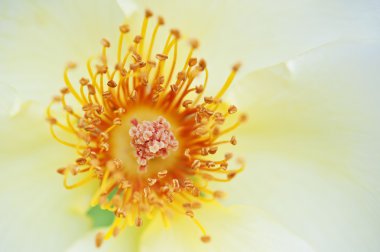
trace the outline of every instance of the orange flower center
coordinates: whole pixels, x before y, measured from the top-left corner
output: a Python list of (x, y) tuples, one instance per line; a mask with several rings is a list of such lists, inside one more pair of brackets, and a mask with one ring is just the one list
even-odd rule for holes
[(157, 46), (156, 35), (165, 22), (160, 16), (148, 41), (147, 32), (148, 22), (152, 16), (151, 11), (146, 11), (140, 35), (130, 38), (128, 25), (120, 25), (120, 38), (116, 49), (115, 68), (110, 67), (111, 58), (107, 54), (111, 43), (104, 38), (101, 42), (103, 47), (100, 58), (92, 57), (87, 61), (87, 76), (80, 79), (76, 88), (69, 78), (69, 71), (76, 66), (70, 63), (64, 71), (65, 86), (59, 96), (54, 97), (47, 109), (47, 118), (50, 123), (51, 134), (58, 142), (75, 149), (78, 155), (76, 161), (57, 170), (64, 176), (64, 186), (69, 189), (81, 186), (91, 181), (98, 181), (98, 186), (89, 205), (100, 207), (115, 214), (114, 222), (107, 233), (97, 233), (96, 243), (99, 247), (104, 240), (116, 235), (127, 226), (142, 226), (144, 222), (159, 214), (167, 224), (173, 214), (187, 215), (200, 228), (202, 241), (207, 242), (211, 239), (195, 214), (195, 210), (207, 203), (223, 197), (225, 193), (209, 189), (209, 182), (228, 182), (244, 169), (243, 161), (237, 163), (241, 166), (233, 170), (228, 166), (233, 155), (226, 150), (226, 145), (237, 145), (235, 136), (226, 137), (245, 120), (245, 116), (237, 114), (237, 108), (220, 100), (231, 84), (240, 65), (235, 65), (219, 92), (214, 96), (203, 96), (208, 80), (207, 63), (192, 56), (199, 45), (195, 40), (190, 40), (190, 51), (185, 59), (178, 58), (178, 44), (181, 38), (179, 30), (171, 30), (161, 50), (153, 57), (153, 49)]

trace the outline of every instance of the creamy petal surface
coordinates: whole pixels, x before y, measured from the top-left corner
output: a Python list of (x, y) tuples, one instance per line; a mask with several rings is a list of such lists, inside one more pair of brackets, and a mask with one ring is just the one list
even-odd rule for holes
[(0, 50), (2, 57), (0, 65), (1, 82), (16, 89), (23, 100), (38, 100), (42, 102), (47, 102), (54, 90), (63, 85), (62, 70), (67, 62), (85, 60), (99, 50), (98, 43), (102, 37), (116, 37), (118, 31), (112, 27), (118, 27), (125, 17), (116, 1), (99, 0), (93, 1), (55, 1), (38, 0), (34, 1), (8, 1), (2, 2), (0, 13), (1, 22), (0, 27)]
[[(292, 0), (282, 4), (277, 1), (259, 0), (252, 1), (248, 0), (197, 1), (166, 0), (162, 1), (136, 0), (135, 2), (142, 8), (148, 7), (165, 17), (172, 26), (179, 27), (186, 36), (193, 36), (201, 40), (200, 52), (209, 62), (210, 71), (227, 71), (230, 65), (240, 60), (243, 64), (239, 78), (244, 77), (246, 73), (256, 69), (279, 63), (303, 52), (330, 42), (355, 38), (378, 38), (377, 28), (379, 24), (377, 12), (379, 5), (373, 1), (348, 2), (344, 0), (318, 1)], [(223, 76), (210, 76), (211, 83), (217, 83), (223, 80)], [(217, 89), (217, 84), (210, 86), (210, 90)]]
[(273, 214), (278, 220), (312, 244), (318, 251), (378, 251), (380, 245), (377, 237), (380, 221), (377, 214), (380, 208), (378, 179), (380, 175), (378, 167), (380, 158), (377, 152), (379, 148), (379, 113), (378, 108), (379, 78), (377, 67), (379, 63), (380, 47), (379, 41), (372, 40), (330, 44), (301, 55), (295, 59), (254, 72), (238, 86), (234, 93), (237, 103), (245, 104), (250, 111), (250, 123), (240, 132), (248, 137), (240, 140), (242, 154), (246, 154), (249, 164), (245, 176), (239, 178), (238, 187), (231, 191), (230, 200), (259, 206)]
[(1, 238), (0, 250), (9, 251), (28, 251), (32, 249), (38, 251), (62, 251), (81, 235), (92, 227), (86, 215), (87, 207), (84, 202), (89, 201), (87, 193), (82, 193), (89, 188), (74, 192), (69, 192), (63, 188), (60, 177), (56, 173), (54, 167), (59, 167), (61, 159), (69, 158), (73, 155), (53, 142), (46, 131), (46, 124), (43, 119), (35, 114), (31, 115), (25, 110), (19, 114), (7, 120), (2, 119), (1, 130), (1, 138), (3, 142), (1, 146), (1, 169), (2, 175), (0, 179), (0, 199), (3, 205), (0, 211), (2, 225), (0, 229)]
[(107, 232), (107, 229), (96, 229), (89, 232), (78, 237), (78, 240), (73, 243), (65, 252), (84, 252), (82, 251), (91, 252), (123, 252), (128, 251), (135, 252), (139, 251), (141, 231), (140, 230), (131, 228), (124, 231), (118, 239), (113, 239), (103, 245), (99, 248), (96, 247), (94, 243), (94, 238), (98, 232)]
[(210, 205), (199, 211), (199, 217), (207, 220), (204, 227), (213, 234), (211, 243), (205, 244), (197, 242), (197, 236), (194, 235), (197, 231), (195, 227), (186, 225), (190, 221), (185, 218), (176, 218), (172, 220), (170, 228), (162, 230), (164, 224), (159, 220), (155, 220), (144, 232), (141, 238), (140, 252), (145, 252), (154, 251), (156, 247), (168, 251), (190, 251), (220, 251), (218, 252), (227, 251), (238, 250), (243, 252), (247, 251), (264, 252), (290, 251), (295, 252), (309, 252), (314, 251), (311, 246), (288, 230), (277, 223), (267, 215), (257, 209), (248, 207), (234, 207), (226, 208), (216, 205)]

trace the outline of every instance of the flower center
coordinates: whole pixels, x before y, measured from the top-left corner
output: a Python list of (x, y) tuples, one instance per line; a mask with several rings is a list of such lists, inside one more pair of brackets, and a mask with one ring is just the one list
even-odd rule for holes
[[(118, 159), (124, 164), (129, 164), (124, 168), (128, 170), (129, 174), (141, 177), (148, 177), (162, 170), (168, 169), (175, 164), (180, 156), (179, 149), (179, 142), (180, 136), (175, 131), (179, 127), (177, 122), (169, 115), (157, 109), (152, 108), (142, 104), (140, 104), (122, 116), (121, 125), (110, 132), (109, 140), (110, 158)], [(165, 136), (171, 136), (174, 138), (169, 142), (166, 141)], [(162, 118), (164, 123), (158, 123), (158, 118)], [(154, 146), (158, 146), (159, 148), (156, 152)], [(167, 130), (162, 126), (168, 125)]]
[(171, 150), (178, 148), (178, 142), (175, 138), (173, 134), (170, 130), (170, 125), (166, 119), (160, 116), (156, 121), (144, 121), (140, 123), (135, 119), (132, 120), (133, 127), (129, 130), (129, 134), (131, 138), (131, 144), (135, 149), (135, 154), (137, 158), (137, 162), (139, 166), (140, 171), (146, 171), (147, 166), (149, 160), (160, 157), (162, 158), (166, 158)]
[(202, 233), (201, 240), (206, 243), (211, 239), (195, 214), (195, 210), (207, 203), (223, 197), (224, 192), (209, 189), (209, 182), (228, 182), (244, 169), (244, 163), (236, 162), (240, 167), (232, 170), (229, 166), (232, 156), (225, 145), (237, 145), (235, 135), (222, 140), (245, 120), (245, 115), (239, 115), (235, 106), (225, 103), (221, 99), (231, 84), (239, 67), (235, 65), (219, 92), (214, 96), (203, 96), (208, 80), (207, 63), (192, 56), (199, 45), (195, 40), (190, 40), (190, 51), (185, 59), (178, 59), (178, 43), (181, 37), (179, 30), (171, 30), (160, 52), (152, 57), (157, 32), (164, 23), (163, 18), (159, 17), (149, 41), (147, 34), (148, 22), (152, 15), (151, 11), (146, 11), (140, 35), (135, 36), (130, 43), (127, 38), (129, 30), (127, 25), (121, 25), (115, 68), (111, 70), (107, 51), (111, 44), (103, 38), (101, 57), (91, 57), (87, 63), (87, 76), (80, 79), (76, 89), (67, 74), (75, 65), (70, 63), (63, 73), (66, 87), (61, 90), (61, 94), (55, 97), (47, 109), (47, 118), (50, 123), (50, 132), (57, 141), (74, 149), (78, 154), (78, 159), (57, 171), (64, 176), (64, 186), (70, 190), (96, 180), (99, 185), (90, 202), (90, 206), (97, 206), (115, 214), (115, 219), (107, 234), (99, 233), (96, 237), (96, 243), (99, 247), (104, 240), (116, 235), (127, 226), (142, 226), (144, 222), (159, 215), (167, 225), (171, 215), (180, 214), (188, 216), (199, 228)]

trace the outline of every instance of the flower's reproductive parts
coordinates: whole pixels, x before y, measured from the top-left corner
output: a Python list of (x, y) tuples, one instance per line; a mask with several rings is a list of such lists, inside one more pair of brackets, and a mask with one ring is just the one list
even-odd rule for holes
[(152, 122), (148, 121), (144, 121), (143, 123), (139, 124), (137, 120), (135, 119), (131, 121), (133, 125), (130, 130), (129, 133), (132, 139), (131, 143), (133, 147), (135, 147), (137, 159), (138, 164), (141, 171), (145, 171), (147, 166), (147, 161), (154, 158), (160, 157), (167, 158), (169, 150), (177, 149), (178, 143), (173, 134), (170, 130), (170, 125), (163, 117), (159, 117), (158, 120)]
[(136, 36), (131, 36), (129, 26), (124, 24), (119, 27), (120, 33), (114, 56), (110, 57), (111, 43), (105, 39), (101, 40), (102, 48), (100, 57), (90, 57), (86, 64), (87, 72), (76, 84), (69, 75), (76, 66), (72, 63), (68, 64), (64, 72), (65, 87), (61, 89), (60, 95), (54, 97), (46, 111), (52, 136), (63, 145), (73, 148), (79, 157), (57, 170), (64, 178), (64, 186), (70, 190), (92, 182), (98, 186), (93, 193), (90, 206), (98, 206), (107, 211), (112, 211), (116, 217), (106, 233), (97, 233), (96, 243), (99, 247), (104, 240), (116, 235), (127, 226), (141, 226), (150, 219), (160, 215), (166, 226), (174, 214), (186, 215), (200, 228), (202, 242), (208, 242), (210, 237), (205, 228), (196, 217), (196, 210), (206, 204), (224, 196), (222, 191), (210, 189), (209, 182), (228, 182), (244, 169), (244, 163), (240, 161), (234, 162), (235, 168), (230, 167), (233, 154), (228, 149), (237, 144), (237, 139), (231, 133), (245, 120), (245, 116), (237, 111), (236, 106), (228, 104), (221, 99), (231, 84), (240, 65), (235, 64), (216, 96), (208, 96), (204, 94), (208, 81), (209, 72), (205, 60), (193, 56), (199, 44), (196, 40), (191, 40), (184, 58), (179, 57), (180, 30), (172, 29), (160, 44), (157, 38), (159, 31), (164, 24), (164, 19), (160, 16), (148, 35), (149, 22), (154, 14), (147, 9), (142, 25), (141, 32)]

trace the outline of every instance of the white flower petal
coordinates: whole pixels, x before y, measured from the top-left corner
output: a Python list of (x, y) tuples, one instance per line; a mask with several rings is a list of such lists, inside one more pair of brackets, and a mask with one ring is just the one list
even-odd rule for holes
[(137, 9), (137, 5), (133, 1), (129, 0), (117, 0), (117, 2), (125, 14), (128, 16), (132, 15)]
[(199, 252), (206, 251), (231, 251), (236, 250), (240, 251), (271, 252), (285, 251), (300, 252), (313, 251), (313, 249), (304, 241), (276, 223), (272, 219), (256, 209), (245, 207), (237, 207), (225, 209), (220, 206), (216, 206), (204, 205), (201, 210), (196, 211), (196, 216), (203, 224), (211, 236), (211, 241), (205, 244), (200, 241), (201, 232), (188, 216), (178, 217), (171, 221), (171, 228), (165, 229), (160, 218), (155, 219), (146, 229), (141, 238), (141, 252), (155, 251), (158, 247), (163, 251), (185, 251), (195, 251)]
[(186, 38), (191, 37), (199, 38), (201, 46), (198, 55), (207, 59), (210, 72), (210, 88), (213, 92), (226, 77), (232, 64), (238, 61), (242, 61), (243, 65), (240, 76), (244, 76), (245, 72), (271, 65), (276, 64), (310, 49), (338, 40), (379, 37), (378, 28), (378, 4), (372, 1), (348, 2), (344, 0), (328, 0), (316, 1), (294, 0), (283, 3), (273, 0), (239, 0), (209, 1), (197, 0), (193, 1), (175, 0), (152, 1), (146, 0), (135, 0), (141, 8), (149, 7), (155, 12), (164, 16), (167, 21), (169, 27), (179, 28)]
[(260, 207), (281, 223), (310, 244), (318, 251), (326, 252), (341, 251), (367, 251), (374, 252), (379, 250), (380, 244), (378, 238), (380, 221), (377, 213), (380, 211), (380, 205), (378, 200), (370, 190), (355, 183), (356, 182), (352, 177), (332, 171), (326, 172), (327, 167), (319, 166), (306, 161), (302, 162), (260, 153), (253, 153), (257, 156), (249, 160), (251, 170), (241, 175), (249, 178), (234, 181), (240, 185), (239, 189), (229, 190), (230, 202), (252, 203)]
[(249, 125), (242, 129), (253, 137), (246, 143), (251, 145), (254, 151), (269, 151), (297, 158), (322, 162), (335, 162), (335, 170), (342, 166), (357, 178), (364, 179), (364, 184), (370, 183), (372, 188), (379, 192), (378, 183), (374, 180), (374, 175), (379, 176), (375, 160), (379, 158), (375, 153), (379, 146), (379, 140), (380, 112), (375, 108), (379, 106), (379, 89), (378, 85), (380, 78), (377, 67), (380, 63), (379, 57), (380, 53), (380, 41), (363, 41), (359, 42), (333, 44), (305, 54), (293, 60), (253, 73), (241, 85), (236, 87), (233, 99), (244, 108), (249, 110), (251, 118)]
[(379, 251), (380, 218), (377, 214), (380, 210), (379, 192), (380, 188), (377, 181), (380, 177), (379, 162), (380, 137), (378, 129), (380, 125), (379, 102), (379, 78), (378, 70), (380, 51), (380, 41), (354, 41), (333, 44), (311, 51), (285, 63), (254, 72), (236, 89), (236, 103), (240, 103), (250, 114), (250, 123), (242, 128), (239, 153), (248, 159), (248, 169), (233, 182), (228, 185), (234, 187), (229, 190), (231, 202), (249, 203), (254, 204), (268, 211), (293, 231), (308, 241), (319, 251)]
[(33, 99), (49, 99), (56, 90), (64, 85), (62, 76), (66, 62), (75, 61), (83, 65), (89, 57), (101, 53), (100, 38), (117, 38), (118, 27), (125, 17), (116, 1), (99, 0), (93, 1), (49, 1), (45, 0), (31, 1), (8, 1), (2, 2), (0, 13), (1, 22), (0, 27), (0, 51), (2, 56), (0, 67), (1, 82), (15, 88), (24, 100)]
[(139, 236), (141, 233), (139, 229), (133, 228), (128, 228), (121, 232), (117, 238), (111, 237), (110, 239), (103, 242), (100, 248), (95, 247), (95, 239), (97, 232), (101, 232), (105, 233), (109, 230), (105, 229), (94, 230), (88, 233), (83, 237), (82, 237), (66, 250), (66, 252), (84, 252), (82, 251), (91, 252), (122, 252), (129, 251), (134, 252), (138, 251), (139, 243), (140, 241)]
[(7, 85), (1, 84), (1, 81), (0, 84), (1, 93), (0, 108), (0, 119), (6, 118), (13, 115), (17, 114), (21, 108), (21, 101), (15, 89)]
[(0, 210), (1, 222), (0, 234), (2, 238), (0, 245), (0, 251), (28, 251), (32, 249), (36, 251), (61, 251), (90, 228), (90, 222), (85, 213), (86, 209), (82, 204), (89, 201), (81, 189), (71, 192), (64, 189), (62, 182), (63, 178), (55, 170), (62, 164), (62, 160), (72, 160), (72, 155), (62, 146), (52, 141), (49, 135), (46, 124), (43, 119), (30, 116), (24, 112), (8, 120), (2, 120), (1, 127), (1, 148), (0, 155), (2, 175), (0, 179), (0, 199), (2, 206)]

